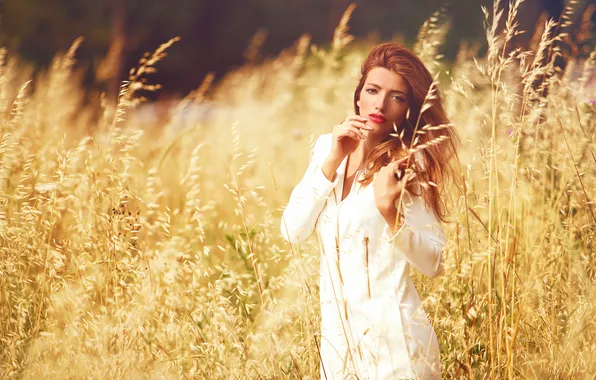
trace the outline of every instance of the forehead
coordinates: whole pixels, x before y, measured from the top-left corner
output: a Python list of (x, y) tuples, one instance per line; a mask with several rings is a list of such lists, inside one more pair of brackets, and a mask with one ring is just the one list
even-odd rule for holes
[(394, 72), (383, 67), (375, 67), (370, 70), (367, 76), (365, 83), (372, 83), (389, 90), (394, 90), (407, 92), (409, 86), (403, 76)]

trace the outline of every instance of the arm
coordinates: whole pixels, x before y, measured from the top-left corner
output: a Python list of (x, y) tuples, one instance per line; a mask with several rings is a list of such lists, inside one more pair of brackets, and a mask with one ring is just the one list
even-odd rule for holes
[[(283, 213), (280, 225), (281, 233), (285, 240), (291, 243), (298, 243), (308, 238), (312, 233), (319, 215), (325, 205), (332, 190), (337, 184), (339, 180), (337, 173), (332, 174), (333, 181), (330, 181), (324, 172), (324, 162), (329, 150), (326, 145), (330, 146), (329, 135), (322, 135), (316, 141), (312, 158), (306, 172), (301, 180), (292, 191), (289, 201)], [(327, 172), (331, 165), (326, 165)]]
[(396, 210), (393, 214), (393, 220), (384, 215), (388, 223), (384, 229), (382, 238), (385, 243), (392, 245), (393, 249), (399, 249), (404, 255), (410, 264), (426, 275), (432, 278), (436, 277), (443, 273), (443, 267), (444, 261), (443, 252), (446, 241), (443, 228), (440, 222), (436, 217), (433, 210), (426, 208), (424, 199), (420, 196), (412, 196), (404, 195), (401, 208), (405, 218), (404, 222), (393, 235), (392, 230), (395, 222)]

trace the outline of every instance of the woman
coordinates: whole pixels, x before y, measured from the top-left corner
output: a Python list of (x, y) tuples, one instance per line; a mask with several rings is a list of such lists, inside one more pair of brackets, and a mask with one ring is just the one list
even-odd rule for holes
[(446, 241), (441, 223), (446, 221), (441, 196), (446, 180), (455, 178), (451, 158), (456, 158), (456, 144), (459, 140), (447, 118), (430, 74), (421, 61), (409, 50), (395, 43), (384, 43), (372, 49), (362, 67), (362, 75), (354, 94), (355, 114), (318, 138), (311, 161), (305, 175), (292, 192), (281, 222), (281, 233), (288, 242), (297, 243), (307, 238), (315, 229), (321, 246), (320, 295), (322, 321), (320, 349), (322, 379), (358, 378), (362, 379), (441, 378), (438, 341), (409, 275), (410, 265), (432, 278), (442, 273), (443, 249)]

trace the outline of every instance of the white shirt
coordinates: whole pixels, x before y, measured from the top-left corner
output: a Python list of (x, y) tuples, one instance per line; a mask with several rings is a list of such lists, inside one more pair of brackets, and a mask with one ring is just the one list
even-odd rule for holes
[(443, 272), (443, 248), (446, 242), (442, 226), (432, 210), (426, 207), (422, 196), (405, 193), (401, 209), (405, 216), (405, 223), (393, 236), (389, 226), (376, 207), (372, 183), (364, 188), (357, 182), (362, 172), (357, 172), (351, 190), (345, 199), (341, 201), (347, 157), (340, 164), (333, 182), (329, 181), (322, 171), (322, 166), (331, 149), (332, 133), (319, 136), (309, 166), (302, 179), (293, 190), (282, 217), (280, 226), (283, 237), (290, 243), (301, 243), (316, 230), (321, 249), (320, 279), (321, 325), (321, 379), (344, 379), (347, 374), (354, 373), (361, 379), (390, 379), (403, 377), (440, 379), (440, 354), (436, 335), (421, 304), (420, 298), (409, 276), (410, 265), (433, 278)]

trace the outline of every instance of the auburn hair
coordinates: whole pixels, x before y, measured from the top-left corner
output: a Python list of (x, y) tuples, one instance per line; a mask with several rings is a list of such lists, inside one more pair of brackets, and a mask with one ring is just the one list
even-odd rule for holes
[[(363, 187), (369, 185), (378, 171), (389, 163), (417, 150), (409, 161), (410, 165), (417, 173), (415, 180), (408, 183), (405, 189), (418, 195), (414, 189), (420, 189), (427, 205), (431, 206), (438, 219), (446, 223), (447, 212), (444, 200), (448, 181), (458, 182), (456, 166), (453, 161), (458, 161), (457, 150), (461, 142), (456, 130), (450, 123), (443, 106), (438, 88), (434, 87), (432, 75), (420, 59), (411, 51), (397, 43), (383, 43), (373, 47), (361, 68), (361, 77), (354, 93), (354, 110), (359, 116), (359, 108), (357, 104), (368, 74), (374, 67), (382, 67), (401, 75), (409, 86), (409, 107), (408, 116), (402, 124), (397, 127), (397, 133), (389, 135), (388, 139), (376, 146), (367, 156), (365, 175), (360, 181)], [(419, 154), (420, 162), (414, 157)], [(415, 141), (416, 145), (411, 144)]]

